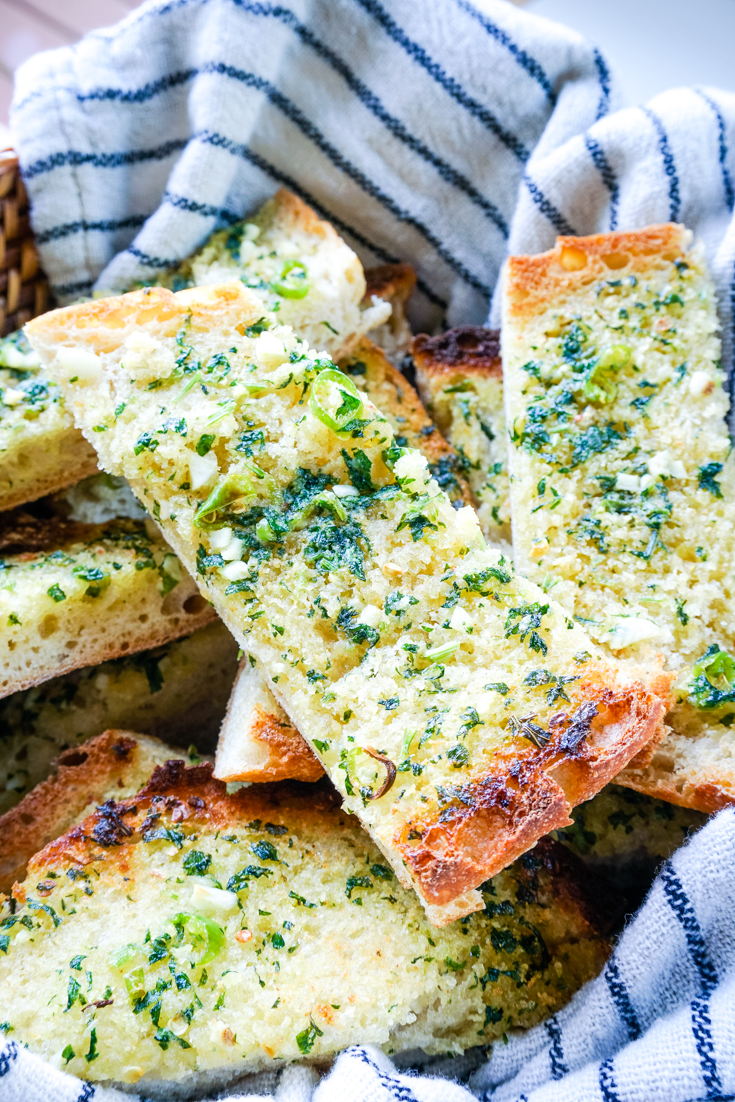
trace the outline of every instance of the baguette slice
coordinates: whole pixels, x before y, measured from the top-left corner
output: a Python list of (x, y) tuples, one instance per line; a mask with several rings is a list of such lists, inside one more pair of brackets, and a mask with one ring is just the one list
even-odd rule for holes
[[(257, 665), (244, 659), (222, 728), (218, 745), (215, 776), (228, 781), (316, 780), (323, 774), (323, 767), (275, 699)], [(469, 487), (458, 470), (457, 455), (436, 430), (413, 388), (387, 358), (385, 353), (370, 340), (363, 338), (349, 357), (342, 361), (341, 368), (382, 412), (393, 429), (398, 444), (419, 449), (429, 461), (429, 470), (454, 502), (470, 502)]]
[(15, 994), (2, 1011), (12, 1038), (53, 1063), (96, 1083), (115, 1083), (152, 1098), (196, 1098), (248, 1072), (280, 1068), (292, 1061), (322, 1062), (353, 1043), (375, 1043), (391, 1053), (421, 1048), (431, 1053), (456, 1053), (547, 1017), (601, 969), (608, 953), (601, 899), (590, 905), (581, 870), (561, 847), (548, 841), (483, 889), (484, 911), (439, 933), (427, 923), (415, 896), (398, 885), (381, 854), (325, 786), (254, 786), (229, 796), (208, 767), (173, 761), (156, 769), (146, 787), (132, 798), (109, 802), (32, 859), (27, 880), (14, 888), (15, 914), (7, 904), (0, 911), (0, 985)]
[(499, 332), (480, 327), (468, 326), (453, 329), (434, 337), (419, 334), (413, 341), (412, 352), (420, 394), (441, 431), (459, 455), (461, 467), (469, 483), (484, 535), (490, 543), (504, 547), (510, 545), (510, 509), (507, 464), (506, 426), (503, 405), (502, 369)]
[[(177, 291), (187, 288), (241, 279), (268, 311), (276, 310), (281, 321), (294, 329), (310, 346), (324, 350), (336, 359), (349, 353), (358, 339), (368, 331), (389, 321), (391, 305), (376, 289), (366, 301), (367, 286), (362, 266), (357, 256), (330, 225), (294, 194), (282, 188), (252, 216), (212, 235), (202, 248), (162, 278), (160, 284)], [(379, 285), (386, 295), (405, 301), (412, 290), (407, 272), (399, 275), (387, 273)]]
[[(335, 355), (346, 355), (367, 330), (377, 326), (380, 339), (394, 358), (411, 340), (404, 309), (416, 280), (409, 265), (389, 265), (373, 270), (367, 283), (358, 258), (328, 223), (319, 219), (314, 211), (289, 192), (281, 191), (249, 219), (212, 236), (195, 256), (161, 278), (164, 285), (180, 289), (198, 282), (205, 283), (240, 277), (271, 307), (280, 306), (282, 317), (298, 330), (303, 329), (307, 340)], [(96, 453), (74, 426), (57, 386), (47, 378), (21, 331), (0, 340), (0, 510), (6, 510), (72, 485), (97, 471)], [(300, 295), (304, 287), (299, 275), (308, 270), (309, 292), (303, 297), (291, 298), (272, 289), (285, 264), (299, 261), (286, 278), (286, 293)], [(257, 229), (259, 248), (251, 240)]]
[(63, 675), (0, 701), (0, 813), (5, 812), (51, 773), (55, 757), (107, 729), (134, 729), (184, 747), (194, 744), (202, 752), (213, 752), (237, 668), (237, 645), (223, 623), (216, 621), (187, 636), (156, 649), (125, 656)]
[(72, 670), (164, 644), (208, 623), (215, 614), (183, 570), (177, 557), (158, 535), (150, 536), (145, 522), (121, 519), (101, 525), (82, 524), (57, 518), (44, 521), (25, 513), (7, 513), (0, 528), (0, 652), (2, 656), (0, 696), (6, 696)]
[[(447, 923), (483, 905), (477, 887), (554, 827), (567, 824), (570, 806), (589, 797), (660, 733), (663, 702), (639, 677), (594, 654), (588, 635), (539, 589), (514, 574), (501, 555), (486, 548), (473, 510), (454, 510), (419, 452), (397, 448), (389, 425), (376, 408), (336, 381), (330, 362), (314, 357), (289, 329), (262, 320), (262, 303), (238, 283), (172, 293), (160, 288), (53, 312), (30, 323), (28, 333), (109, 472), (125, 475), (242, 646), (256, 657), (290, 719), (317, 752), (330, 777), (376, 840), (406, 885), (414, 885), (434, 922)], [(208, 461), (196, 449), (207, 437)]]
[(59, 388), (48, 379), (40, 368), (40, 362), (20, 332), (0, 340), (0, 511), (11, 509), (18, 505), (57, 491), (93, 473), (97, 468), (97, 459), (94, 450), (74, 427), (64, 408)]
[(157, 765), (162, 765), (173, 756), (172, 750), (157, 739), (123, 730), (107, 730), (96, 737), (59, 755), (55, 774), (37, 785), (13, 808), (0, 816), (0, 892), (9, 893), (14, 882), (24, 879), (30, 858), (81, 820), (94, 812), (96, 806), (111, 798), (119, 800), (132, 795), (143, 787)]
[(505, 271), (503, 339), (507, 409), (512, 441), (510, 457), (516, 567), (536, 580), (544, 579), (608, 653), (648, 663), (660, 655), (670, 669), (681, 671), (665, 741), (618, 778), (621, 784), (706, 812), (735, 802), (735, 694), (732, 690), (735, 663), (721, 651), (735, 652), (735, 610), (732, 565), (735, 554), (735, 468), (730, 458), (714, 289), (701, 249), (682, 226), (664, 225), (637, 232), (558, 239), (555, 250), (539, 256), (510, 258)]

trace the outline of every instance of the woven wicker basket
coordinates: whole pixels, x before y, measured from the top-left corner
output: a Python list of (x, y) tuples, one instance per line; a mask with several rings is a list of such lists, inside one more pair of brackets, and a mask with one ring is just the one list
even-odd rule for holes
[(17, 157), (12, 149), (0, 150), (0, 335), (5, 335), (21, 327), (32, 318), (49, 308), (48, 282), (41, 270), (30, 224), (27, 194), (20, 174)]

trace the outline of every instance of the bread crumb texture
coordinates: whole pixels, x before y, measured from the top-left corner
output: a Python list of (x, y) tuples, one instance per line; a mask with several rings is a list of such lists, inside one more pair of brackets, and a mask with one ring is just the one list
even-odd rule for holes
[(735, 485), (725, 418), (728, 407), (721, 368), (714, 288), (705, 266), (703, 250), (682, 226), (665, 225), (634, 233), (558, 240), (555, 250), (541, 256), (511, 258), (505, 272), (503, 347), (509, 424), (516, 566), (556, 595), (609, 653), (645, 662), (661, 654), (669, 668), (680, 670), (675, 707), (666, 720), (673, 729), (652, 757), (625, 774), (625, 783), (671, 800), (710, 811), (735, 799), (734, 743), (730, 725), (735, 717), (735, 660), (723, 652), (734, 647), (733, 569), (735, 544)]
[(19, 533), (19, 547), (26, 531), (43, 542), (43, 547), (10, 553), (0, 551), (0, 652), (2, 659), (0, 694), (5, 696), (64, 672), (161, 644), (204, 625), (214, 614), (182, 567), (180, 561), (157, 533), (149, 534), (145, 522), (121, 519), (102, 525), (29, 522)]
[(377, 293), (397, 295), (401, 304), (413, 288), (408, 276), (382, 281), (368, 302), (362, 302), (366, 291), (365, 276), (359, 259), (328, 222), (319, 219), (315, 212), (293, 194), (282, 188), (252, 216), (212, 235), (199, 251), (158, 281), (176, 292), (197, 285), (217, 284), (240, 278), (269, 312), (276, 311), (282, 323), (290, 326), (310, 345), (337, 358), (348, 353), (357, 340), (370, 329), (388, 322), (392, 306)]
[(95, 444), (105, 469), (125, 476), (240, 643), (256, 657), (294, 726), (307, 738), (352, 811), (357, 812), (407, 884), (413, 883), (439, 922), (449, 921), (482, 905), (474, 889), (553, 827), (566, 824), (569, 806), (589, 797), (658, 733), (663, 706), (650, 688), (596, 653), (585, 631), (540, 589), (516, 575), (500, 553), (486, 549), (474, 510), (453, 508), (418, 452), (398, 447), (386, 419), (328, 359), (313, 353), (239, 283), (180, 292), (152, 289), (50, 313), (28, 325), (29, 338), (63, 388), (77, 421)]
[(34, 858), (26, 881), (15, 888), (16, 911), (5, 901), (0, 922), (0, 983), (13, 996), (4, 1007), (3, 1031), (55, 1065), (94, 1081), (132, 1085), (149, 1096), (216, 1083), (284, 1061), (325, 1059), (352, 1043), (376, 1043), (390, 1053), (420, 1047), (431, 1053), (458, 1052), (549, 1016), (602, 967), (608, 951), (595, 910), (585, 901), (573, 866), (561, 848), (546, 842), (482, 888), (482, 910), (441, 932), (429, 925), (414, 895), (401, 887), (378, 849), (325, 790), (311, 786), (256, 786), (229, 796), (204, 765), (186, 769), (180, 761), (156, 770), (148, 786), (133, 799), (110, 802)]
[(511, 539), (506, 430), (503, 402), (503, 387), (499, 332), (479, 327), (468, 326), (453, 329), (434, 337), (419, 335), (413, 340), (412, 351), (420, 393), (440, 429), (458, 455), (455, 467), (468, 481), (483, 532), (490, 543), (509, 549)]
[(183, 638), (162, 646), (74, 671), (0, 700), (0, 813), (6, 812), (50, 773), (55, 757), (109, 728), (133, 729), (185, 747), (193, 743), (203, 752), (213, 751), (235, 676), (237, 645), (223, 623), (216, 621)]
[(40, 368), (40, 361), (20, 331), (0, 341), (0, 511), (55, 491), (91, 474), (97, 467), (96, 454), (73, 425), (65, 411), (60, 390)]

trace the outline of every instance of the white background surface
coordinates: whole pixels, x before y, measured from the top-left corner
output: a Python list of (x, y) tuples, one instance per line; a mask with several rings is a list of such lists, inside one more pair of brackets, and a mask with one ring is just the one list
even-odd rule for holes
[(735, 92), (735, 0), (588, 0), (529, 0), (523, 6), (529, 11), (566, 24), (584, 34), (600, 48), (619, 77), (628, 105), (642, 103), (658, 93), (672, 87), (695, 84), (712, 86)]

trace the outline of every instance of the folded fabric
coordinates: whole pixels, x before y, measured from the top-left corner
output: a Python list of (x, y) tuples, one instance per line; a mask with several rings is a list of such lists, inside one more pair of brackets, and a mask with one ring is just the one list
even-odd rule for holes
[[(150, 0), (117, 27), (91, 35), (76, 46), (35, 56), (18, 71), (12, 121), (41, 255), (59, 301), (148, 279), (194, 250), (214, 228), (235, 221), (284, 184), (333, 222), (366, 264), (408, 260), (420, 276), (412, 320), (420, 328), (485, 321), (507, 252), (534, 252), (550, 247), (556, 235), (636, 228), (656, 221), (683, 221), (704, 239), (718, 288), (726, 366), (732, 363), (735, 286), (735, 160), (735, 96), (712, 89), (677, 89), (643, 106), (620, 111), (618, 93), (603, 56), (576, 33), (493, 0), (318, 0), (274, 4), (247, 0)], [(232, 1087), (235, 1098), (275, 1093), (281, 1102), (394, 1099), (398, 1102), (458, 1102), (476, 1095), (489, 1101), (642, 1102), (725, 1098), (735, 1094), (732, 969), (735, 813), (726, 810), (666, 865), (639, 916), (630, 924), (604, 974), (549, 1022), (494, 1049), (484, 1064), (476, 1052), (458, 1061), (431, 1062), (423, 1076), (398, 1071), (378, 1050), (350, 1049), (318, 1085), (311, 1069), (298, 1067)], [(9, 1034), (0, 1053), (0, 1098), (9, 1102), (131, 1097), (84, 1083), (43, 1064)], [(476, 1069), (467, 1087), (451, 1081)]]

